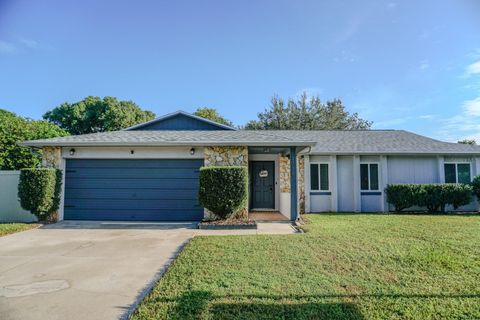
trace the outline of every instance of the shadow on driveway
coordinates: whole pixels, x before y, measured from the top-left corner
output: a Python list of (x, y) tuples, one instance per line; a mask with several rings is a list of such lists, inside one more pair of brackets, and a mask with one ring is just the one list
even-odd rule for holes
[(55, 223), (42, 226), (41, 229), (135, 229), (158, 230), (165, 230), (188, 229), (196, 229), (198, 222), (135, 222), (107, 221), (73, 221), (62, 221)]

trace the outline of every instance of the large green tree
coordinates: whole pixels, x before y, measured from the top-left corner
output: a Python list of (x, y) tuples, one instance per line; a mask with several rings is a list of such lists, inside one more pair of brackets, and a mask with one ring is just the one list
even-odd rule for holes
[(90, 96), (78, 102), (74, 103), (64, 103), (50, 111), (44, 114), (43, 118), (48, 121), (57, 125), (74, 135), (99, 132), (120, 130), (134, 125), (148, 121), (154, 118), (155, 114), (150, 111), (143, 110), (132, 101), (120, 101), (113, 97), (106, 97), (102, 98)]
[(245, 129), (250, 130), (338, 130), (370, 129), (372, 122), (361, 118), (357, 113), (349, 113), (340, 99), (336, 99), (322, 103), (318, 96), (308, 97), (305, 92), (296, 100), (289, 98), (287, 102), (276, 96), (272, 98), (270, 106), (262, 112), (258, 113), (258, 120), (252, 120), (246, 124)]
[(219, 113), (216, 109), (212, 108), (205, 107), (201, 107), (196, 110), (193, 114), (197, 116), (205, 118), (228, 126), (232, 126), (233, 128), (234, 124), (232, 122), (221, 115)]
[(37, 121), (23, 118), (11, 112), (0, 109), (0, 170), (18, 170), (24, 168), (33, 168), (38, 166), (41, 160), (41, 152), (32, 149), (28, 147), (23, 147), (16, 144), (20, 141), (50, 138), (69, 135), (66, 131), (53, 124), (43, 121)]

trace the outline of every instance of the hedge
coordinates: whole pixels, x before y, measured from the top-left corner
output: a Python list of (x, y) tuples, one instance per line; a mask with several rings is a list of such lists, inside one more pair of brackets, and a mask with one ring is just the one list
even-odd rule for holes
[(452, 205), (454, 209), (456, 209), (461, 206), (469, 204), (472, 200), (472, 186), (465, 184), (394, 184), (386, 186), (385, 193), (387, 197), (387, 202), (393, 205), (396, 211), (400, 211), (413, 206), (426, 207), (429, 212), (445, 212), (446, 205)]
[(246, 167), (236, 166), (215, 166), (211, 167), (204, 167), (200, 168), (199, 202), (204, 207), (220, 218), (225, 219), (230, 217), (240, 209), (246, 207), (248, 195), (248, 173)]
[(31, 169), (21, 169), (18, 188), (18, 195), (22, 208), (29, 211), (33, 214), (37, 216), (40, 221), (50, 220), (52, 214), (58, 210), (60, 202), (60, 198), (62, 178), (62, 174), (60, 170), (51, 168), (35, 168)]

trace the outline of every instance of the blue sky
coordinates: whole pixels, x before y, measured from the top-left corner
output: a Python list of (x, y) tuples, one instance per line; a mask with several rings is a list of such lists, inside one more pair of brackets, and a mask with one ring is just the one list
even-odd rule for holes
[(303, 91), (320, 95), (321, 99), (341, 98), (350, 110), (374, 122), (374, 128), (404, 129), (449, 141), (470, 137), (480, 138), (480, 0), (415, 1), (279, 1), (90, 1), (21, 1), (0, 0), (0, 107), (33, 118), (40, 118), (43, 113), (65, 101), (75, 102), (88, 95), (109, 96), (132, 100), (159, 115), (180, 109), (193, 112), (199, 106), (214, 107), (237, 124), (244, 124), (267, 106), (271, 96), (294, 97)]

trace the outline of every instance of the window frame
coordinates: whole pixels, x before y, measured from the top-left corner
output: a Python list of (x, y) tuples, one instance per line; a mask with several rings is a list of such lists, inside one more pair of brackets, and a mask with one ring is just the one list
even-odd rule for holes
[[(311, 161), (309, 164), (311, 167), (312, 163), (314, 165), (318, 165), (318, 189), (312, 189), (311, 176), (311, 168), (310, 166), (309, 169), (309, 175), (310, 173), (309, 180), (310, 178), (309, 185), (310, 191), (317, 192), (331, 192), (330, 173), (330, 164), (329, 162), (319, 161)], [(324, 190), (321, 189), (321, 174), (320, 165), (322, 164), (326, 164), (327, 166), (328, 189)]]
[[(362, 192), (382, 192), (381, 187), (381, 177), (380, 162), (378, 161), (370, 161), (366, 162), (360, 162), (359, 168), (360, 190)], [(367, 172), (368, 180), (368, 189), (362, 189), (361, 182), (361, 166), (362, 164), (366, 164), (368, 169), (368, 174)], [(378, 182), (377, 180), (378, 189), (371, 189), (371, 176), (370, 165), (371, 165), (376, 163), (377, 167), (377, 176)]]
[[(445, 169), (445, 165), (448, 164), (453, 164), (455, 167), (455, 182), (452, 183), (457, 184), (459, 184), (458, 179), (458, 165), (461, 164), (467, 164), (469, 165), (470, 181), (468, 182), (472, 182), (472, 175), (473, 173), (472, 168), (472, 164), (471, 162), (461, 161), (445, 161), (443, 165), (443, 175), (444, 183), (448, 183), (445, 180), (446, 174)], [(453, 182), (448, 182), (451, 183)]]

